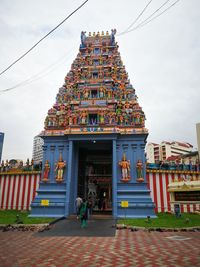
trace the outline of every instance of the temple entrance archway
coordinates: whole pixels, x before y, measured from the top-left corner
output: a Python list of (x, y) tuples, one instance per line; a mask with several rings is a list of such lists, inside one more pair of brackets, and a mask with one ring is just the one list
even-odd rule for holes
[(79, 141), (78, 146), (78, 168), (77, 191), (78, 195), (91, 201), (93, 209), (93, 212), (97, 214), (102, 213), (112, 213), (112, 141), (97, 141), (93, 140), (91, 141)]

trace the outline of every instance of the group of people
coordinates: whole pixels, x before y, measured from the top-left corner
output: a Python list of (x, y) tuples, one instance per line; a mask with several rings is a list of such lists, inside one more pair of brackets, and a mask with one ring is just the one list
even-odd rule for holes
[(87, 225), (87, 221), (90, 214), (91, 216), (92, 212), (92, 202), (89, 198), (87, 201), (84, 197), (83, 200), (79, 195), (76, 199), (75, 203), (76, 209), (77, 219), (81, 218), (80, 219), (81, 223), (81, 228), (85, 228)]

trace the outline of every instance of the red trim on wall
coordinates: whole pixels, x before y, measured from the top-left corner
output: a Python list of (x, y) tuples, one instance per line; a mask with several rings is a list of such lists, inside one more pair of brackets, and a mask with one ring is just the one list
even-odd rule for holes
[(161, 207), (161, 212), (164, 212), (164, 203), (163, 190), (162, 175), (162, 173), (159, 173), (160, 187), (160, 193)]
[(157, 195), (156, 182), (156, 173), (153, 173), (153, 191), (154, 197), (155, 211), (157, 214), (158, 210)]
[(165, 178), (166, 176), (166, 187), (165, 191), (166, 189), (167, 201), (167, 210), (170, 211), (171, 211), (170, 199), (170, 195), (168, 191), (168, 187), (169, 181), (168, 173), (167, 172)]
[(11, 176), (9, 176), (8, 179), (8, 183), (6, 195), (6, 202), (5, 209), (8, 209), (8, 205), (10, 193), (10, 186), (11, 180)]
[(17, 187), (18, 185), (17, 190), (16, 204), (16, 208), (17, 210), (21, 208), (20, 206), (19, 208), (19, 200), (20, 194), (21, 180), (21, 175), (19, 175), (18, 180)]
[(4, 200), (5, 192), (6, 180), (6, 176), (4, 176), (3, 186), (2, 193), (2, 201), (1, 206), (2, 210), (4, 208), (3, 204), (4, 206)]
[(28, 211), (30, 204), (30, 198), (31, 186), (32, 176), (33, 175), (29, 174), (28, 181), (28, 188), (27, 199), (26, 208)]
[(26, 186), (26, 180), (27, 180), (26, 176), (24, 176), (23, 183), (22, 197), (22, 200), (21, 205), (23, 210), (25, 208), (24, 205), (25, 192)]
[(172, 182), (174, 182), (174, 173), (172, 173), (171, 177), (172, 175)]
[(15, 191), (16, 179), (16, 175), (14, 175), (13, 182), (13, 188), (12, 192), (11, 205), (11, 209), (15, 208), (14, 205), (14, 201)]
[(190, 212), (190, 204), (187, 204), (187, 212)]
[(183, 204), (179, 205), (181, 206), (181, 213), (184, 213), (184, 208)]

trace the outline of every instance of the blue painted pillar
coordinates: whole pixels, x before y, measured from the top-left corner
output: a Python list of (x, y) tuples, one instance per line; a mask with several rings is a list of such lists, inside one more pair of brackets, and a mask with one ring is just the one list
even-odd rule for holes
[(116, 218), (117, 218), (117, 161), (116, 144), (116, 140), (113, 140), (113, 164), (112, 162), (113, 166), (112, 167), (113, 169), (112, 174), (113, 172), (112, 179), (112, 192), (113, 198), (112, 196), (113, 203), (112, 201), (113, 217)]
[(69, 214), (70, 197), (71, 183), (72, 175), (72, 171), (73, 163), (72, 165), (73, 159), (73, 141), (70, 140), (69, 143), (69, 148), (68, 161), (67, 166), (68, 164), (68, 169), (66, 181), (66, 197), (65, 212), (65, 216), (68, 216)]
[(44, 169), (45, 163), (47, 159), (47, 145), (43, 145), (43, 153), (42, 168), (42, 174), (41, 181), (43, 179)]
[(50, 170), (50, 174), (49, 176), (50, 182), (55, 182), (55, 171), (54, 173), (55, 167), (55, 150), (56, 146), (54, 145), (50, 145), (50, 165), (51, 163)]

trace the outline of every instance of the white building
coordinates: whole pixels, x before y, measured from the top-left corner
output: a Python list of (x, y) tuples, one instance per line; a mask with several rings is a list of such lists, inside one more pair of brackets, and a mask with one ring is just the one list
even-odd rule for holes
[(42, 145), (43, 147), (44, 142), (42, 138), (38, 136), (36, 136), (34, 137), (33, 146), (33, 152), (32, 157), (34, 161), (34, 163), (38, 164), (39, 163), (42, 161), (43, 157), (43, 150)]
[(191, 144), (183, 142), (176, 142), (178, 141), (168, 142), (164, 141), (159, 144), (152, 143), (148, 143), (146, 147), (147, 162), (150, 163), (156, 163), (160, 161), (167, 161), (168, 158), (173, 156), (177, 156), (181, 155), (186, 154), (192, 151), (193, 147)]
[(197, 143), (198, 147), (199, 159), (200, 157), (200, 123), (197, 123), (196, 125), (197, 139)]

